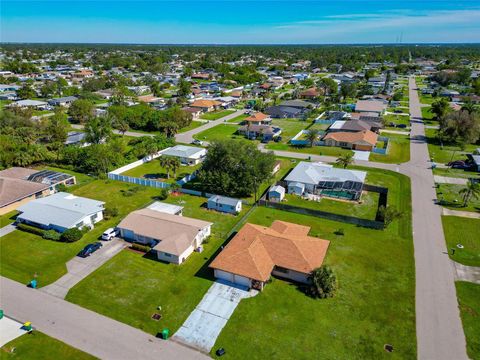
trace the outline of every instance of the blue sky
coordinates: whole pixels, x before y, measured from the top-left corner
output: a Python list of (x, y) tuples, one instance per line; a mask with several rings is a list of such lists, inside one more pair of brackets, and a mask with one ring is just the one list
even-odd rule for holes
[(403, 43), (449, 42), (480, 42), (480, 1), (414, 0), (395, 1), (385, 0), (350, 0), (286, 1), (278, 0), (250, 1), (246, 0), (204, 1), (112, 1), (60, 1), (46, 1), (0, 0), (0, 41), (5, 42), (60, 42), (169, 44), (173, 43), (220, 44), (317, 44), (340, 43), (395, 43), (402, 37)]

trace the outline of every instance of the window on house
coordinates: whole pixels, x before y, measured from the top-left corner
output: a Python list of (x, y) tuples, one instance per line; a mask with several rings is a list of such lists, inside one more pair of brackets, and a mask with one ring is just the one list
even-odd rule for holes
[(165, 257), (172, 257), (172, 255), (168, 253), (163, 253)]
[(92, 215), (90, 217), (91, 221), (95, 221), (96, 217), (97, 219), (97, 214)]

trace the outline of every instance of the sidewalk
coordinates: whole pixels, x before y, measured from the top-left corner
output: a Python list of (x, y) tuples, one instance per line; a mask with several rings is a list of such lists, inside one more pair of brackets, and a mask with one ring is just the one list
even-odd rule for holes
[(16, 230), (16, 226), (12, 225), (14, 224), (10, 224), (4, 227), (0, 228), (0, 237), (4, 236)]

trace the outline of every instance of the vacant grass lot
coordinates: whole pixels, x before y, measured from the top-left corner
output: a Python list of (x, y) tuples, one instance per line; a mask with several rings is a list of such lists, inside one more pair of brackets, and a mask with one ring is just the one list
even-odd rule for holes
[(329, 212), (337, 214), (351, 216), (365, 219), (374, 220), (378, 206), (378, 200), (379, 196), (378, 193), (370, 193), (366, 192), (362, 194), (361, 203), (331, 199), (327, 198), (322, 198), (320, 201), (306, 200), (296, 195), (286, 194), (285, 198), (288, 205), (296, 206), (311, 209)]
[(334, 156), (337, 157), (345, 154), (351, 152), (351, 150), (337, 147), (321, 146), (312, 146), (314, 147), (306, 146), (293, 146), (283, 143), (270, 143), (266, 145), (266, 148), (270, 150), (287, 151), (301, 153), (316, 155)]
[(204, 125), (204, 122), (198, 121), (192, 121), (189, 125), (178, 130), (180, 131), (177, 132), (181, 133), (186, 132), (190, 130), (192, 130), (200, 126)]
[(444, 168), (438, 168), (438, 167), (432, 170), (434, 175), (438, 175), (450, 177), (465, 178), (480, 178), (480, 173), (475, 172), (471, 171), (466, 171), (462, 169)]
[[(306, 296), (294, 285), (276, 278), (256, 297), (242, 300), (219, 337), (213, 349), (224, 347), (231, 359), (291, 359), (293, 353), (296, 359), (380, 359), (384, 358), (411, 359), (416, 357), (415, 315), (414, 304), (415, 287), (413, 253), (411, 234), (410, 192), (409, 179), (401, 175), (387, 172), (378, 175), (379, 180), (390, 183), (390, 202), (406, 212), (406, 216), (384, 231), (372, 230), (347, 224), (261, 207), (255, 209), (247, 221), (268, 226), (276, 219), (311, 226), (310, 234), (331, 241), (325, 263), (333, 268), (338, 277), (339, 289), (334, 299), (315, 300)], [(382, 347), (388, 343), (395, 347), (395, 352), (387, 354)], [(343, 227), (345, 235), (340, 237), (333, 233)]]
[[(166, 264), (126, 250), (116, 256), (84, 280), (71, 289), (67, 296), (67, 300), (130, 325), (134, 326), (150, 333), (155, 334), (163, 328), (168, 327), (172, 333), (176, 331), (201, 299), (212, 283), (213, 273), (207, 269), (207, 262), (217, 251), (235, 225), (248, 210), (245, 206), (240, 215), (236, 216), (208, 210), (202, 206), (207, 199), (186, 195), (175, 197), (169, 197), (166, 202), (185, 206), (183, 215), (213, 222), (212, 234), (202, 253), (193, 253), (183, 265)], [(162, 319), (158, 322), (151, 319), (152, 314), (156, 312), (157, 306), (162, 306)]]
[(383, 116), (385, 120), (388, 127), (390, 127), (390, 123), (395, 123), (393, 124), (398, 125), (402, 124), (405, 125), (410, 126), (410, 117), (408, 116), (402, 115), (388, 114)]
[(201, 119), (208, 120), (217, 120), (221, 118), (231, 114), (235, 112), (235, 110), (221, 110), (223, 111), (218, 111), (206, 113), (200, 116)]
[(476, 360), (480, 359), (480, 285), (466, 282), (456, 282), (457, 297), (459, 304), (460, 312), (467, 343), (467, 353), (470, 358)]
[(229, 120), (228, 121), (228, 122), (237, 123), (241, 123), (245, 119), (251, 115), (246, 114), (242, 114)]
[[(107, 202), (105, 206), (118, 208), (119, 215), (109, 220), (104, 220), (99, 223), (79, 241), (71, 244), (43, 239), (41, 237), (17, 230), (0, 238), (0, 274), (17, 281), (25, 283), (31, 280), (35, 272), (38, 276), (39, 287), (47, 285), (55, 281), (66, 273), (66, 262), (75, 256), (86, 244), (96, 241), (107, 228), (115, 226), (125, 216), (133, 210), (143, 207), (152, 202), (159, 193), (159, 189), (137, 186), (130, 184), (106, 180), (96, 180), (72, 191), (76, 195)], [(131, 188), (139, 189), (131, 196), (125, 196)]]
[(442, 206), (447, 208), (456, 210), (477, 212), (480, 211), (480, 198), (475, 199), (472, 195), (470, 200), (467, 204), (467, 206), (464, 206), (462, 190), (467, 187), (463, 185), (449, 184), (437, 184), (436, 193), (437, 191), (437, 197), (441, 202)]
[(123, 175), (141, 178), (152, 179), (168, 183), (173, 183), (192, 173), (200, 167), (200, 164), (193, 166), (189, 166), (181, 165), (177, 171), (176, 175), (170, 170), (170, 178), (168, 178), (166, 169), (161, 166), (159, 159), (155, 159), (139, 166), (122, 173)]
[(299, 132), (307, 127), (312, 124), (310, 122), (304, 121), (297, 119), (272, 119), (272, 126), (278, 127), (282, 129), (281, 138), (282, 136), (282, 143), (287, 143)]
[(438, 99), (429, 94), (422, 94), (420, 90), (419, 93), (418, 91), (420, 103), (425, 104), (429, 104), (429, 105), (433, 103), (433, 102)]
[(408, 136), (393, 134), (385, 134), (389, 139), (389, 147), (388, 151), (386, 155), (378, 154), (372, 152), (368, 160), (375, 162), (390, 163), (401, 163), (406, 162), (410, 160), (410, 141)]
[[(451, 216), (442, 216), (443, 228), (450, 258), (459, 263), (469, 266), (480, 266), (480, 242), (478, 237), (480, 226), (480, 219), (475, 219)], [(450, 249), (455, 248), (456, 250), (454, 255), (452, 255)], [(457, 248), (457, 244), (462, 244), (463, 248), (461, 249)]]
[(433, 119), (434, 115), (430, 110), (432, 108), (429, 106), (427, 107), (423, 107), (421, 108), (422, 118), (425, 120), (429, 120)]
[(445, 143), (442, 145), (436, 137), (436, 129), (425, 129), (425, 133), (427, 137), (428, 146), (429, 154), (436, 162), (445, 164), (451, 161), (458, 160), (465, 160), (466, 156), (465, 155), (466, 153), (470, 153), (476, 149), (477, 145), (471, 144), (467, 144), (465, 149), (463, 152), (458, 145)]
[(224, 124), (220, 124), (209, 129), (203, 131), (195, 135), (194, 134), (194, 138), (199, 140), (206, 141), (220, 140), (231, 139), (243, 139), (246, 137), (239, 135), (235, 134), (239, 126), (235, 124), (226, 123)]
[[(29, 359), (33, 360), (58, 359), (69, 359), (73, 360), (94, 359), (96, 358), (82, 351), (72, 347), (60, 341), (46, 335), (38, 331), (35, 331), (31, 334), (26, 334), (6, 344), (1, 348), (0, 355), (0, 359), (4, 360), (11, 359)], [(13, 347), (15, 351), (11, 352)]]

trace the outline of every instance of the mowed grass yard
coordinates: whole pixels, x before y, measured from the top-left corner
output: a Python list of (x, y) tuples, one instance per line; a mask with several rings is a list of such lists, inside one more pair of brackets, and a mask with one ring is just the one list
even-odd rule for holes
[[(166, 202), (184, 206), (183, 215), (212, 222), (212, 235), (204, 246), (204, 252), (191, 254), (185, 263), (181, 265), (167, 264), (128, 250), (124, 250), (70, 290), (66, 299), (87, 308), (150, 333), (155, 334), (165, 327), (169, 328), (172, 334), (178, 329), (201, 299), (212, 283), (214, 273), (207, 268), (207, 263), (217, 252), (232, 229), (248, 210), (249, 206), (244, 206), (241, 214), (237, 216), (217, 212), (203, 208), (206, 198), (185, 195), (169, 197)], [(151, 319), (152, 313), (161, 312), (163, 318), (158, 322)], [(162, 311), (156, 311), (157, 306), (162, 306)]]
[(480, 359), (480, 285), (466, 282), (456, 282), (455, 284), (461, 317), (466, 338), (467, 346), (467, 353), (470, 358), (474, 360)]
[[(39, 287), (45, 286), (55, 281), (66, 273), (66, 263), (71, 259), (87, 244), (98, 240), (101, 235), (107, 228), (115, 226), (121, 219), (133, 210), (143, 207), (152, 202), (159, 193), (159, 189), (135, 186), (130, 184), (107, 180), (95, 180), (72, 191), (76, 195), (107, 202), (105, 207), (116, 207), (119, 213), (116, 217), (97, 223), (94, 229), (89, 232), (80, 240), (74, 243), (66, 243), (47, 240), (35, 235), (18, 230), (0, 238), (0, 274), (25, 284), (32, 279), (34, 274), (38, 274)], [(134, 187), (139, 190), (131, 196), (124, 196)]]
[(445, 164), (451, 161), (458, 160), (465, 160), (466, 154), (474, 151), (478, 146), (473, 144), (467, 144), (465, 150), (462, 151), (458, 145), (454, 144), (445, 143), (442, 145), (436, 137), (436, 129), (425, 129), (425, 133), (427, 138), (428, 146), (429, 153), (431, 158), (433, 158), (435, 162)]
[(200, 121), (192, 121), (189, 126), (184, 127), (179, 130), (179, 133), (188, 132), (186, 131), (192, 130), (196, 128), (205, 124), (204, 122)]
[[(412, 239), (411, 234), (410, 183), (407, 177), (386, 171), (378, 176), (378, 181), (390, 184), (389, 202), (405, 212), (405, 216), (384, 231), (368, 229), (347, 224), (261, 207), (256, 208), (249, 217), (248, 222), (269, 226), (275, 219), (311, 226), (310, 235), (331, 241), (325, 261), (336, 272), (339, 288), (334, 298), (322, 300), (312, 299), (304, 294), (293, 284), (277, 279), (268, 284), (263, 292), (255, 297), (242, 300), (218, 338), (211, 354), (220, 347), (224, 347), (230, 359), (390, 359), (416, 359), (415, 310), (415, 280)], [(387, 353), (383, 348), (385, 344), (392, 344), (395, 348), (394, 353)], [(344, 228), (344, 236), (334, 235), (339, 228)]]
[(96, 358), (82, 351), (72, 347), (60, 341), (46, 335), (38, 331), (35, 331), (31, 334), (25, 334), (6, 344), (0, 349), (0, 359), (4, 360), (11, 359), (28, 359), (32, 360), (59, 359), (84, 360), (92, 360)]
[(218, 111), (206, 113), (200, 116), (201, 119), (208, 120), (217, 120), (221, 118), (229, 115), (234, 113), (236, 111), (234, 110), (220, 110), (222, 111)]
[(465, 211), (478, 212), (480, 211), (480, 198), (476, 199), (472, 196), (466, 206), (464, 206), (462, 190), (467, 187), (463, 185), (449, 184), (437, 184), (436, 192), (437, 194), (437, 198), (441, 201), (441, 205), (449, 209)]
[(368, 160), (375, 162), (390, 163), (399, 163), (408, 162), (410, 159), (410, 140), (408, 136), (393, 134), (383, 134), (389, 138), (389, 146), (388, 151), (386, 155), (378, 154), (372, 152)]
[(139, 166), (129, 170), (120, 175), (123, 175), (141, 178), (151, 179), (168, 183), (173, 183), (192, 173), (200, 167), (200, 164), (193, 166), (189, 166), (181, 165), (176, 172), (176, 177), (172, 170), (170, 173), (170, 179), (168, 177), (166, 169), (160, 166), (160, 162), (158, 158), (143, 164)]
[(329, 212), (337, 214), (356, 217), (364, 219), (374, 220), (378, 206), (378, 200), (379, 196), (378, 193), (364, 192), (362, 195), (360, 202), (345, 201), (327, 198), (322, 198), (320, 201), (306, 200), (296, 195), (286, 194), (285, 199), (286, 199), (285, 203), (289, 205), (305, 208)]
[[(467, 218), (452, 216), (442, 216), (443, 228), (450, 258), (459, 263), (469, 266), (480, 266), (480, 241), (479, 237), (480, 219)], [(450, 249), (454, 248), (456, 250), (454, 255), (452, 255)], [(463, 245), (463, 248), (458, 248), (457, 244)]]
[(194, 138), (199, 140), (206, 141), (220, 140), (233, 139), (245, 139), (245, 137), (241, 135), (236, 134), (237, 130), (239, 126), (236, 124), (226, 123), (222, 123), (211, 128), (203, 131), (195, 135), (194, 134)]
[(8, 225), (14, 222), (19, 212), (16, 210), (14, 210), (2, 215), (0, 215), (0, 228)]

